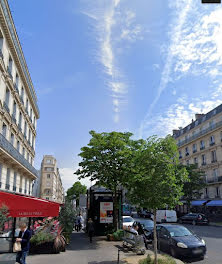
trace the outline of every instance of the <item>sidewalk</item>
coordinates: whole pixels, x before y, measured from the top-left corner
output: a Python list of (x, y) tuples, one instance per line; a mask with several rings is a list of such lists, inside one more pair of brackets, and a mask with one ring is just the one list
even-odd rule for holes
[[(118, 254), (118, 249), (117, 247), (122, 245), (122, 242), (110, 241), (109, 242), (105, 240), (105, 237), (94, 237), (93, 243), (90, 243), (87, 235), (82, 232), (79, 233), (75, 232), (72, 235), (71, 243), (70, 244), (65, 252), (59, 254), (55, 254), (33, 255), (27, 257), (27, 263), (32, 264), (37, 264), (41, 263), (46, 264), (82, 264), (117, 264)], [(139, 256), (132, 252), (125, 253), (120, 251), (120, 264), (137, 264), (140, 259), (146, 258), (147, 254), (153, 255), (153, 252), (151, 250), (147, 250), (145, 255)], [(183, 264), (183, 262), (176, 260), (178, 264)]]
[[(69, 263), (76, 264), (117, 264), (118, 250), (115, 246), (121, 244), (120, 242), (107, 242), (103, 236), (103, 238), (99, 237), (95, 237), (93, 243), (90, 244), (89, 239), (83, 232), (78, 233), (74, 232), (72, 235), (72, 239), (70, 244), (65, 252), (59, 254), (33, 255), (27, 257), (27, 263), (32, 264), (37, 264), (41, 263), (46, 264), (71, 264)], [(124, 262), (120, 262), (121, 264)]]

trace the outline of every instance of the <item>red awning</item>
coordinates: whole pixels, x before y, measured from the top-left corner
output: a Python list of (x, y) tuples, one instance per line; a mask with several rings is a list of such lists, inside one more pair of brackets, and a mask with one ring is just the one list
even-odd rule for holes
[(49, 217), (47, 216), (55, 217), (59, 215), (59, 210), (60, 204), (55, 202), (51, 202), (47, 200), (41, 199), (34, 197), (20, 195), (3, 192), (0, 191), (0, 206), (1, 208), (3, 204), (7, 206), (9, 211), (9, 215), (12, 217)]

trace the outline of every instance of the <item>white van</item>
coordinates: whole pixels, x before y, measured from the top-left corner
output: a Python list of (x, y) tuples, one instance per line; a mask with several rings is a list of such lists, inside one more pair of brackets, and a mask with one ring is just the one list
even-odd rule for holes
[(174, 221), (176, 224), (177, 220), (177, 215), (175, 210), (157, 210), (157, 214), (156, 219), (157, 219), (157, 223), (164, 223), (169, 222), (173, 223)]

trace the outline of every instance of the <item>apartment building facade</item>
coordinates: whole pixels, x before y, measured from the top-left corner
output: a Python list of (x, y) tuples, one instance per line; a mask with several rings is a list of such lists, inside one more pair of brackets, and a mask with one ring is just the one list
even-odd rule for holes
[[(204, 178), (208, 186), (203, 190), (201, 198), (207, 200), (222, 200), (222, 105), (220, 105), (214, 109), (206, 114), (196, 114), (195, 119), (187, 126), (178, 130), (174, 130), (173, 133), (174, 138), (176, 139), (179, 151), (179, 155), (180, 163), (185, 165), (192, 164), (196, 164), (205, 174)], [(222, 205), (220, 208), (222, 209)]]
[(55, 158), (53, 156), (49, 155), (45, 155), (43, 158), (41, 166), (41, 170), (40, 197), (51, 201), (62, 203), (64, 202), (64, 191), (58, 167), (57, 166), (57, 162)]
[(39, 117), (39, 111), (37, 103), (37, 99), (30, 75), (28, 69), (11, 14), (7, 0), (1, 0), (0, 3), (0, 190), (20, 193), (28, 195), (32, 195), (32, 183), (36, 178), (37, 172), (34, 166), (36, 131), (37, 120)]

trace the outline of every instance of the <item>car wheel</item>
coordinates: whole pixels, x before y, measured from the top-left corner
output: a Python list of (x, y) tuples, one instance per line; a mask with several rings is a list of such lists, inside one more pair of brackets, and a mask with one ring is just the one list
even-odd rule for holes
[(192, 222), (192, 225), (196, 225), (196, 221), (194, 219)]
[(174, 248), (171, 247), (170, 250), (171, 256), (175, 258), (177, 258), (177, 254)]
[(182, 219), (179, 219), (178, 223), (179, 221), (179, 224), (183, 224), (183, 223)]

